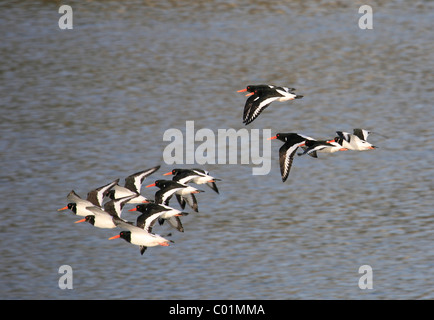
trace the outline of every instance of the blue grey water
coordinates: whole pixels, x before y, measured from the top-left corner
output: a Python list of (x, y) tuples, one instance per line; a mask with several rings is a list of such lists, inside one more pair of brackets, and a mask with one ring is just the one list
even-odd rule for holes
[[(73, 30), (59, 29), (59, 1), (9, 1), (0, 3), (0, 115), (1, 155), (0, 192), (0, 299), (434, 299), (434, 203), (433, 199), (434, 37), (432, 30), (433, 1), (357, 1), (351, 4), (341, 1), (185, 1), (67, 1), (73, 10)], [(246, 129), (270, 129), (273, 135), (279, 132), (296, 132), (319, 138), (332, 138), (336, 130), (350, 131), (358, 126), (379, 133), (370, 135), (369, 140), (380, 148), (367, 152), (342, 152), (314, 157), (296, 157), (288, 181), (282, 184), (278, 163), (279, 140), (271, 140), (272, 167), (268, 175), (252, 175), (253, 164), (185, 164), (180, 167), (203, 167), (219, 178), (220, 195), (205, 186), (198, 198), (200, 212), (183, 218), (185, 233), (173, 232), (174, 245), (149, 249), (142, 257), (137, 247), (121, 239), (108, 241), (118, 230), (97, 229), (88, 224), (74, 224), (78, 217), (58, 209), (66, 205), (66, 195), (73, 189), (84, 198), (89, 190), (143, 169), (161, 164), (161, 169), (146, 180), (150, 183), (175, 166), (165, 163), (162, 154), (169, 141), (163, 141), (163, 133), (172, 127), (185, 131), (186, 121), (194, 121), (195, 129), (242, 129), (242, 111), (246, 97), (235, 91), (259, 82), (295, 87), (304, 99), (274, 103)], [(360, 30), (358, 8), (365, 3), (373, 7), (373, 29)], [(68, 264), (73, 269), (73, 290), (59, 289), (59, 268)], [(359, 289), (359, 268), (367, 264), (373, 269), (373, 289)], [(133, 221), (137, 215), (125, 210), (123, 217)], [(169, 228), (156, 226), (155, 231), (164, 234)], [(143, 188), (143, 193), (151, 197), (155, 191)]]

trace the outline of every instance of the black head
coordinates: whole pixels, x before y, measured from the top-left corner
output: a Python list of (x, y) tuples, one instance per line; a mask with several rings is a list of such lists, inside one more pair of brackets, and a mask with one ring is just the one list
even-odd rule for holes
[(89, 215), (85, 217), (85, 221), (93, 225), (95, 224), (95, 216), (93, 215)]
[(164, 187), (166, 183), (172, 181), (170, 180), (156, 180), (155, 182), (147, 186), (146, 187), (146, 188), (150, 187), (154, 187), (155, 186), (161, 189), (162, 188)]
[(279, 140), (284, 142), (288, 141), (292, 138), (296, 136), (299, 136), (295, 133), (277, 133), (275, 137)]
[(247, 91), (250, 92), (254, 92), (256, 87), (258, 86), (252, 85), (248, 85), (246, 88)]
[(344, 138), (336, 137), (332, 140), (330, 141), (333, 141), (341, 145), (343, 144)]
[(265, 84), (262, 84), (258, 85), (248, 85), (246, 88), (248, 92), (253, 92), (258, 91), (269, 90), (270, 88), (270, 86)]
[(64, 207), (59, 209), (56, 211), (61, 211), (69, 209), (70, 210), (74, 213), (76, 214), (77, 210), (76, 205), (76, 203), (69, 203)]
[(157, 187), (162, 189), (163, 188), (164, 188), (169, 185), (172, 181), (170, 180), (156, 180), (155, 182), (155, 186), (157, 186)]
[(317, 144), (317, 141), (311, 140), (307, 140), (306, 139), (305, 144), (307, 147), (311, 147), (315, 145), (316, 142)]
[(121, 238), (127, 241), (127, 242), (131, 242), (131, 231), (121, 231), (119, 234), (120, 238)]
[(75, 203), (68, 203), (67, 208), (72, 211), (72, 212), (76, 214), (77, 212), (77, 204)]
[(131, 211), (138, 211), (143, 213), (147, 211), (147, 207), (148, 208), (153, 204), (151, 203), (142, 203), (144, 204), (140, 204), (136, 205), (135, 210), (134, 209), (128, 210)]
[(276, 135), (276, 139), (283, 141), (286, 141), (289, 135), (290, 134), (282, 133), (277, 133)]
[(182, 172), (182, 169), (173, 169), (172, 172), (173, 175), (176, 175)]

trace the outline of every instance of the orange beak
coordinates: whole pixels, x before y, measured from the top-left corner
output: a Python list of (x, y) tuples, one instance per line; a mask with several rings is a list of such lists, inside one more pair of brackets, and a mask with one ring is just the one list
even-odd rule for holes
[(64, 207), (57, 210), (58, 211), (60, 211), (68, 209), (68, 206), (66, 206)]
[(245, 89), (238, 90), (237, 92), (246, 92), (247, 90), (247, 88), (243, 88)]
[(120, 235), (116, 235), (116, 236), (111, 237), (107, 240), (111, 240), (115, 239), (120, 238)]
[(172, 175), (172, 172), (168, 172), (162, 175), (165, 175), (163, 176)]
[(277, 136), (274, 136), (267, 139), (268, 140), (277, 139)]
[(74, 223), (78, 223), (85, 222), (86, 221), (85, 217), (84, 219), (79, 220)]
[(252, 93), (249, 93), (245, 95), (246, 97), (249, 96), (253, 95), (254, 93), (255, 92), (250, 92)]
[(151, 184), (147, 186), (146, 187), (146, 188), (151, 187), (153, 187), (157, 185), (154, 183), (152, 184)]
[(137, 208), (133, 208), (129, 210), (127, 211), (137, 211)]

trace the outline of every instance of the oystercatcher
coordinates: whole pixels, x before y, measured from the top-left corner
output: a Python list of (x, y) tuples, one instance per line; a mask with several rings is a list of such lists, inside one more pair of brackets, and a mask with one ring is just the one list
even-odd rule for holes
[(273, 85), (266, 85), (262, 84), (260, 85), (249, 85), (244, 89), (236, 91), (239, 92), (250, 92), (245, 96), (250, 96), (247, 100), (245, 104), (243, 115), (243, 123), (247, 125), (256, 119), (262, 111), (268, 107), (273, 101), (286, 101), (290, 100), (299, 99), (303, 97), (302, 95), (298, 95), (294, 93), (295, 88), (282, 87), (278, 87)]
[(220, 193), (217, 187), (216, 182), (221, 180), (209, 175), (209, 172), (205, 170), (193, 168), (194, 169), (174, 169), (171, 171), (164, 174), (165, 175), (173, 175), (172, 180), (184, 184), (186, 184), (191, 182), (197, 184), (205, 184), (215, 191), (216, 193)]
[(171, 180), (157, 180), (152, 184), (146, 186), (146, 188), (155, 186), (161, 189), (155, 193), (155, 203), (161, 204), (168, 205), (171, 198), (175, 193), (182, 209), (186, 208), (184, 207), (186, 202), (194, 211), (198, 212), (198, 206), (197, 201), (194, 195), (196, 193), (204, 192), (203, 191), (188, 185), (182, 184), (178, 182)]
[(105, 197), (111, 189), (118, 183), (119, 179), (117, 179), (112, 182), (108, 184), (95, 189), (88, 192), (86, 200), (81, 198), (73, 189), (67, 196), (68, 205), (64, 207), (59, 209), (56, 211), (61, 211), (69, 209), (75, 214), (79, 216), (85, 216), (91, 214), (85, 207), (95, 206), (102, 207), (103, 202)]
[(299, 156), (306, 154), (311, 155), (315, 157), (317, 157), (316, 153), (318, 152), (325, 153), (333, 153), (339, 151), (343, 151), (348, 150), (348, 149), (344, 147), (339, 143), (339, 139), (335, 138), (336, 139), (328, 140), (306, 140), (304, 152), (302, 153), (298, 153)]
[(94, 204), (88, 200), (82, 199), (78, 194), (77, 195), (73, 189), (67, 196), (67, 198), (68, 204), (64, 207), (57, 210), (57, 211), (61, 211), (66, 210), (68, 209), (72, 211), (75, 215), (84, 217), (88, 215), (92, 215), (92, 212), (86, 209), (88, 207), (94, 206)]
[(136, 197), (133, 197), (128, 203), (136, 204), (145, 202), (149, 199), (140, 194), (142, 185), (145, 179), (160, 168), (160, 165), (152, 168), (137, 172), (125, 178), (125, 183), (124, 187), (117, 184), (108, 192), (107, 196), (111, 199), (116, 199), (123, 198), (127, 196), (136, 195)]
[(111, 240), (121, 238), (132, 244), (140, 247), (140, 251), (141, 255), (146, 251), (147, 247), (151, 247), (160, 245), (163, 246), (169, 246), (169, 243), (174, 241), (165, 238), (157, 234), (151, 233), (152, 227), (155, 223), (161, 213), (152, 213), (148, 214), (142, 214), (138, 217), (136, 222), (136, 226), (130, 224), (123, 221), (116, 221), (117, 227), (123, 230), (118, 235), (108, 238)]
[(292, 164), (295, 153), (298, 147), (305, 145), (308, 140), (310, 141), (314, 139), (307, 136), (296, 133), (277, 133), (276, 136), (269, 138), (269, 140), (273, 139), (277, 139), (285, 142), (279, 150), (279, 158), (280, 170), (283, 183), (287, 180)]
[(119, 221), (128, 222), (120, 218), (123, 206), (134, 196), (130, 196), (123, 198), (109, 201), (104, 205), (104, 209), (96, 206), (87, 207), (86, 209), (92, 212), (92, 215), (88, 215), (83, 219), (76, 221), (75, 223), (87, 222), (98, 228), (111, 229), (116, 227)]
[(134, 208), (128, 211), (138, 211), (142, 213), (148, 214), (161, 213), (158, 217), (158, 221), (161, 226), (166, 220), (167, 220), (171, 226), (181, 232), (184, 232), (184, 228), (179, 217), (188, 215), (189, 214), (165, 205), (149, 202), (151, 203), (142, 204), (138, 205)]
[(336, 131), (338, 137), (334, 138), (341, 143), (343, 147), (347, 148), (349, 150), (363, 151), (378, 148), (367, 141), (367, 139), (371, 132), (367, 130), (357, 128), (353, 130), (353, 134), (347, 133), (348, 132)]
[(108, 193), (119, 181), (119, 179), (117, 179), (112, 182), (108, 184), (88, 192), (87, 196), (87, 200), (91, 202), (93, 205), (101, 207), (103, 203), (104, 198)]

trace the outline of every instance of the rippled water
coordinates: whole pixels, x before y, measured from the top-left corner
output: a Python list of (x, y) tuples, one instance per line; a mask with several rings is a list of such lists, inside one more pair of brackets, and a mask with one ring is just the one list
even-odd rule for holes
[[(433, 261), (433, 97), (434, 37), (432, 32), (433, 2), (370, 2), (374, 12), (374, 30), (360, 30), (358, 9), (364, 2), (349, 5), (339, 1), (85, 1), (68, 1), (74, 11), (74, 30), (59, 30), (58, 1), (18, 2), (0, 3), (0, 40), (1, 164), (0, 185), (1, 233), (0, 298), (10, 299), (434, 299)], [(349, 131), (356, 127), (366, 128), (388, 137), (372, 134), (369, 139), (380, 148), (369, 152), (344, 152), (316, 158), (296, 157), (287, 183), (281, 183), (277, 156), (281, 142), (272, 141), (272, 169), (267, 176), (252, 176), (253, 164), (203, 165), (219, 179), (220, 196), (206, 188), (198, 197), (200, 211), (184, 218), (185, 233), (173, 233), (173, 246), (149, 249), (142, 257), (137, 248), (123, 241), (106, 240), (118, 231), (97, 229), (88, 224), (74, 224), (78, 217), (55, 211), (66, 204), (66, 195), (73, 189), (84, 197), (89, 190), (157, 164), (163, 165), (155, 179), (174, 167), (164, 163), (162, 153), (168, 142), (162, 136), (169, 127), (185, 131), (186, 120), (194, 120), (196, 129), (244, 128), (241, 120), (245, 97), (235, 91), (255, 82), (295, 87), (305, 98), (292, 102), (272, 104), (248, 129), (269, 129), (273, 132), (297, 132), (319, 138), (330, 138), (336, 130)], [(373, 290), (360, 290), (358, 267), (367, 264), (373, 268)], [(72, 266), (74, 290), (61, 290), (58, 286), (60, 265)], [(126, 211), (123, 217), (133, 220), (136, 216)], [(151, 197), (153, 193), (148, 188), (142, 192)]]

